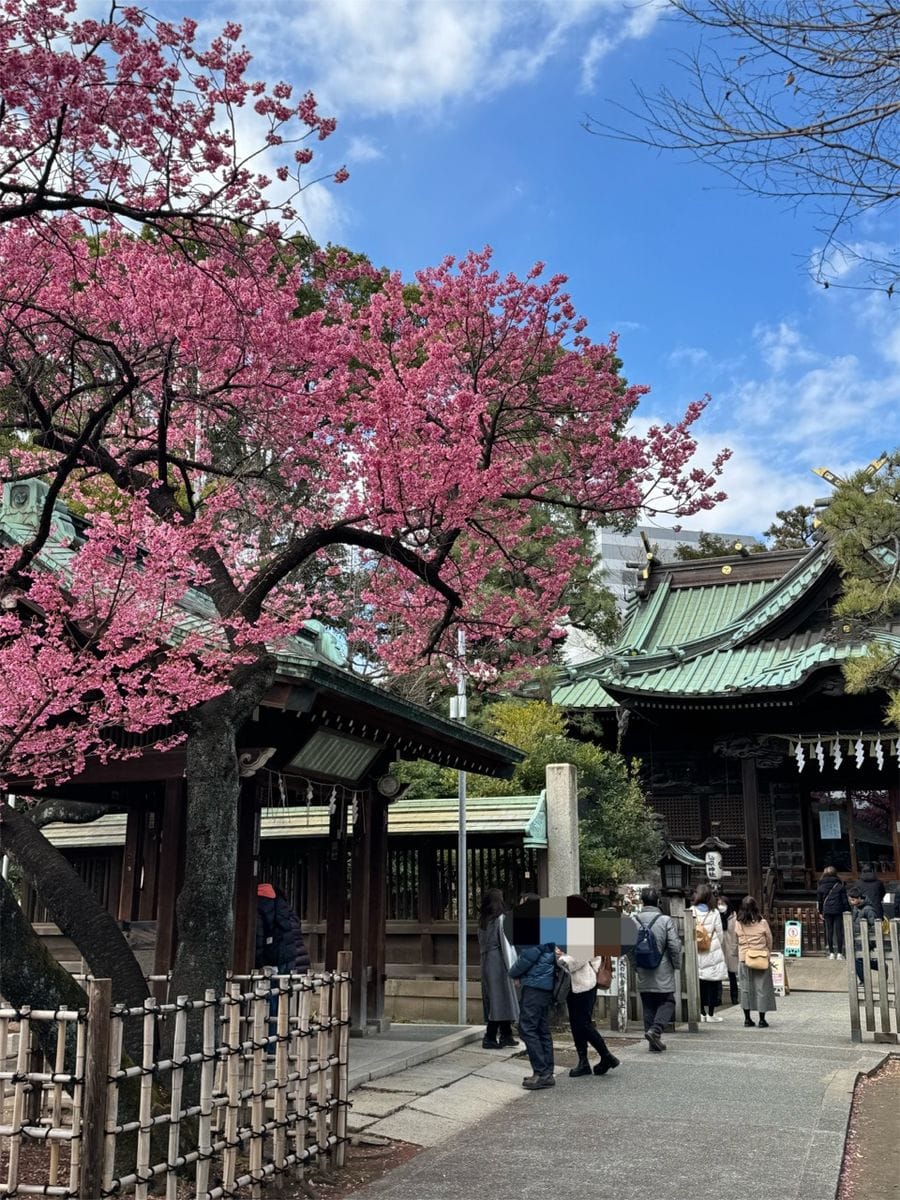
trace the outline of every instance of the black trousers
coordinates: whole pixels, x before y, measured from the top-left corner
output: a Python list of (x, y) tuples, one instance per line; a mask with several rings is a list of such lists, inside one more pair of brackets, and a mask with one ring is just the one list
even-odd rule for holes
[(588, 1045), (592, 1046), (604, 1059), (609, 1053), (605, 1041), (594, 1024), (592, 1017), (597, 991), (595, 987), (588, 991), (577, 993), (570, 991), (567, 998), (567, 1006), (571, 1030), (576, 1050), (579, 1056), (586, 1055)]
[(543, 1076), (553, 1073), (554, 1065), (553, 1044), (549, 1026), (548, 1013), (552, 999), (550, 990), (539, 989), (523, 985), (520, 997), (520, 1012), (518, 1024), (519, 1032), (525, 1045), (534, 1075)]
[(721, 985), (719, 981), (700, 979), (700, 991), (701, 1011), (708, 1013), (708, 1015), (713, 1015), (717, 1004), (719, 1002), (720, 990)]
[(737, 976), (735, 972), (729, 971), (728, 975), (731, 1005), (737, 1005), (739, 1001), (739, 992)]
[(645, 1033), (653, 1030), (660, 1035), (667, 1025), (674, 1021), (676, 1007), (674, 993), (640, 992)]
[(512, 1037), (512, 1033), (511, 1022), (507, 1021), (496, 1022), (486, 1021), (486, 1038), (496, 1040), (498, 1036), (503, 1038)]
[(844, 954), (844, 940), (843, 913), (833, 914), (825, 913), (824, 918), (827, 950), (832, 953)]

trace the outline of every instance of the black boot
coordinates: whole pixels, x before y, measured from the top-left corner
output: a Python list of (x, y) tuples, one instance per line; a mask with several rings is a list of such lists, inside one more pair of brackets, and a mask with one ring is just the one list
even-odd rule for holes
[(768, 1028), (769, 1026), (764, 1013), (760, 1013), (758, 1023), (759, 1027), (764, 1028)]
[(578, 1077), (591, 1074), (591, 1068), (589, 1064), (586, 1052), (579, 1053), (577, 1065), (569, 1071), (569, 1077)]
[(605, 1075), (608, 1071), (617, 1067), (620, 1065), (618, 1058), (611, 1054), (607, 1048), (601, 1055), (600, 1062), (594, 1066), (593, 1071), (594, 1075)]
[(752, 1019), (750, 1015), (750, 1010), (744, 1008), (744, 1027), (751, 1027), (755, 1026), (755, 1023)]

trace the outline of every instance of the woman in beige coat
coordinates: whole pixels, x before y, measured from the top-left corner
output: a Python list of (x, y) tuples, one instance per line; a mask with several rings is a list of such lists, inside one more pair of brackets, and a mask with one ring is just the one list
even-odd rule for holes
[(739, 962), (739, 973), (738, 978), (740, 1002), (744, 1012), (744, 1026), (755, 1026), (750, 1014), (755, 1009), (759, 1014), (759, 1027), (768, 1028), (766, 1013), (776, 1010), (776, 1004), (770, 964), (770, 956), (773, 946), (773, 937), (768, 923), (761, 915), (755, 899), (751, 896), (745, 896), (740, 906), (735, 924), (738, 942)]

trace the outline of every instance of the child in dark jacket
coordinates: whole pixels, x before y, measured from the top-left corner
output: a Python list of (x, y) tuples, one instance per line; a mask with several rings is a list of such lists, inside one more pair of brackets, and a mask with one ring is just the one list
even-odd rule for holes
[(529, 1057), (533, 1074), (523, 1080), (523, 1088), (534, 1090), (555, 1085), (553, 1044), (549, 1024), (549, 1010), (552, 998), (556, 967), (555, 944), (547, 943), (542, 945), (516, 946), (517, 958), (509, 969), (509, 975), (521, 982), (520, 1007), (518, 1027)]
[(859, 886), (855, 885), (847, 892), (852, 914), (852, 922), (854, 943), (855, 968), (859, 982), (864, 983), (863, 955), (869, 955), (871, 969), (877, 970), (877, 960), (873, 955), (875, 943), (875, 925), (879, 919), (874, 909)]

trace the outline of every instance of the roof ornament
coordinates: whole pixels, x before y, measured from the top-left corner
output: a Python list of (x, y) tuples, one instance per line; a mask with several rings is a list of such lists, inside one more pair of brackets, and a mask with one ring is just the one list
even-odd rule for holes
[(819, 735), (814, 747), (814, 755), (818, 764), (820, 773), (824, 770), (825, 760), (824, 748), (821, 739), (821, 735)]

